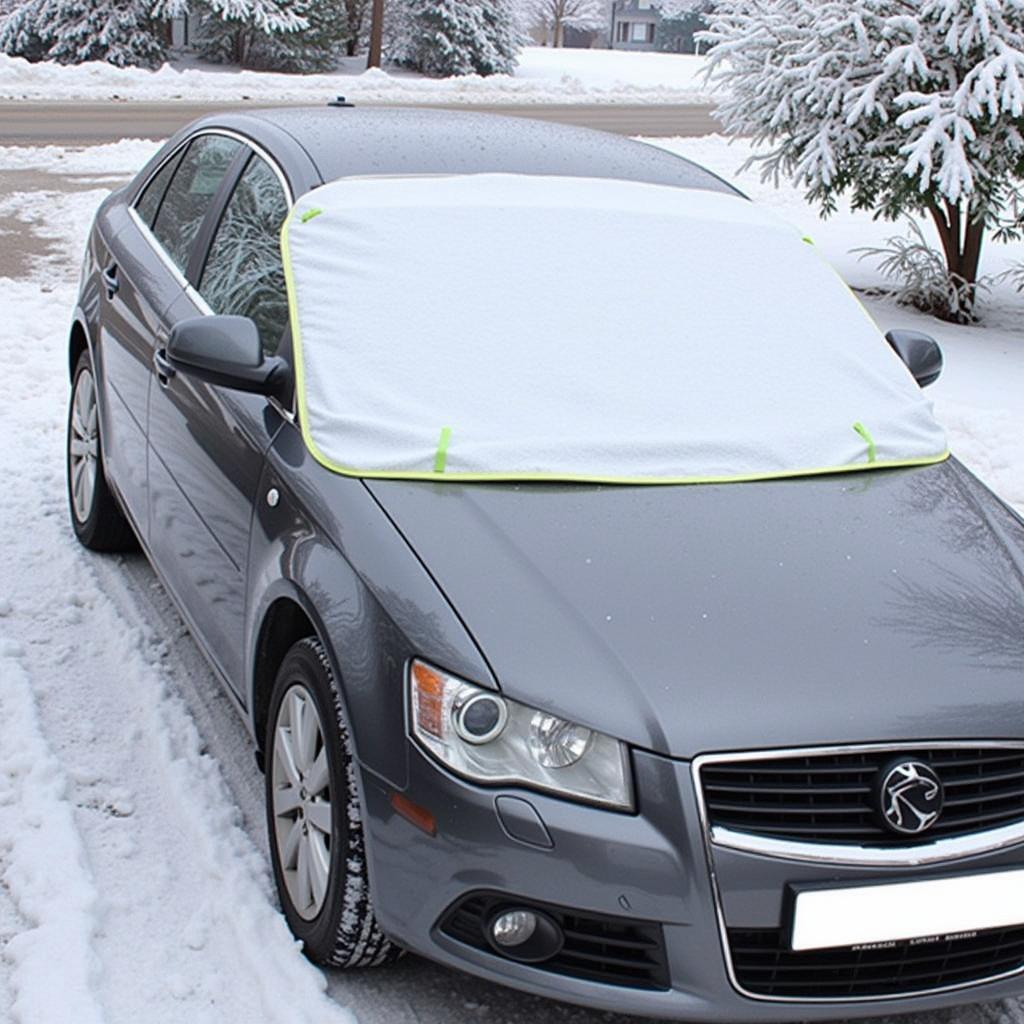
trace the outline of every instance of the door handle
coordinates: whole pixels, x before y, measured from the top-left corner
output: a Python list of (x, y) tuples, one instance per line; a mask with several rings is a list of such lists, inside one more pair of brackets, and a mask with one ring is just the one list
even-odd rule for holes
[(153, 363), (157, 377), (161, 385), (166, 387), (170, 379), (176, 375), (176, 370), (168, 358), (165, 350), (161, 348), (155, 351), (153, 357)]
[(119, 289), (118, 270), (117, 264), (113, 263), (102, 271), (102, 277), (108, 299), (112, 299)]

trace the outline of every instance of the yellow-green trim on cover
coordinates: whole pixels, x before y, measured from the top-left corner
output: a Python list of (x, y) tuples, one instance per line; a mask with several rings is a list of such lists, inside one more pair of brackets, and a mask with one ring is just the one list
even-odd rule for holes
[[(287, 291), (292, 338), (296, 399), (300, 432), (309, 452), (318, 463), (330, 471), (344, 476), (367, 479), (385, 479), (455, 483), (500, 482), (575, 483), (636, 486), (641, 485), (654, 486), (739, 483), (787, 479), (875, 469), (926, 466), (946, 461), (951, 454), (948, 448), (938, 455), (906, 460), (878, 460), (869, 462), (737, 475), (717, 476), (640, 477), (531, 472), (460, 472), (375, 470), (344, 466), (334, 462), (321, 451), (310, 431), (304, 384), (304, 367), (296, 290), (289, 243), (289, 233), (294, 217), (304, 224), (313, 218), (299, 213), (295, 205), (281, 228), (282, 259)], [(861, 310), (877, 330), (877, 326), (858, 299)], [(317, 208), (315, 215), (324, 212)]]

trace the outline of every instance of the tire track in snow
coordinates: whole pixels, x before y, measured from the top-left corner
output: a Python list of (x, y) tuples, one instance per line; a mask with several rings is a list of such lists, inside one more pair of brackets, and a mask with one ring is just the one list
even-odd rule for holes
[[(103, 1024), (104, 1017), (97, 993), (100, 965), (93, 949), (98, 898), (70, 803), (66, 800), (67, 784), (60, 764), (40, 730), (31, 681), (22, 664), (23, 647), (0, 636), (0, 863), (3, 883), (27, 928), (9, 939), (4, 946), (4, 960), (11, 965), (10, 989), (12, 1018), (25, 1024), (72, 1019), (77, 1024)], [(57, 955), (59, 959), (60, 985), (53, 984)]]
[[(0, 670), (1, 712), (15, 733), (0, 740), (0, 771), (19, 781), (7, 761), (30, 734), (39, 745), (29, 759), (51, 765), (64, 803), (41, 811), (43, 826), (76, 835), (82, 857), (69, 859), (70, 840), (32, 848), (36, 874), (63, 881), (69, 893), (43, 886), (46, 912), (80, 913), (73, 928), (24, 930), (34, 922), (36, 905), (25, 901), (30, 874), (2, 862), (4, 878), (23, 913), (4, 949), (2, 999), (9, 988), (19, 1001), (14, 1008), (33, 1024), (144, 1021), (154, 1023), (256, 1021), (268, 1024), (351, 1024), (353, 1017), (324, 995), (325, 977), (305, 960), (276, 908), (266, 859), (240, 825), (237, 805), (225, 786), (218, 762), (208, 754), (175, 678), (176, 667), (161, 639), (132, 610), (127, 590), (112, 583), (117, 567), (78, 548), (68, 525), (63, 473), (64, 411), (67, 399), (66, 340), (80, 245), (63, 224), (85, 225), (99, 195), (47, 193), (48, 225), (61, 233), (58, 252), (41, 262), (35, 280), (2, 281), (7, 316), (0, 349), (9, 391), (0, 419), (7, 442), (0, 449), (0, 523), (0, 634), (17, 643), (17, 661), (8, 653)], [(19, 850), (32, 839), (32, 821), (11, 818), (11, 799), (0, 808), (4, 849)], [(36, 701), (36, 733), (27, 733), (26, 716), (5, 709), (19, 697)], [(39, 195), (8, 196), (5, 208), (30, 207)], [(31, 952), (46, 972), (20, 968), (21, 951)], [(39, 977), (39, 999), (26, 1003), (27, 981)]]

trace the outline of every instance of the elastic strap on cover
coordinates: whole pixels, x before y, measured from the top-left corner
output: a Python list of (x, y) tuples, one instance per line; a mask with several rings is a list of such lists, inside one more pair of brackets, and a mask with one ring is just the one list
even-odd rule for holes
[(853, 425), (853, 429), (860, 435), (867, 445), (867, 458), (869, 463), (874, 463), (876, 460), (876, 445), (870, 433), (862, 423), (858, 422)]
[(444, 473), (446, 464), (448, 448), (451, 436), (451, 427), (444, 427), (441, 431), (434, 462), (434, 473)]

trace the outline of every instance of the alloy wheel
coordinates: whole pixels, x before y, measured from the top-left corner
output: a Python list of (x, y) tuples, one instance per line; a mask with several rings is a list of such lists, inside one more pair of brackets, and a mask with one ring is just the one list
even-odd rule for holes
[(82, 369), (77, 377), (72, 402), (71, 428), (69, 436), (69, 456), (72, 503), (75, 516), (79, 523), (85, 523), (91, 513), (97, 478), (99, 437), (98, 412), (94, 379), (89, 369)]
[(311, 920), (318, 915), (325, 901), (330, 882), (332, 827), (330, 775), (322, 721), (312, 696), (303, 685), (296, 683), (287, 690), (279, 707), (274, 733), (272, 764), (273, 821), (277, 851), (289, 898), (297, 913), (305, 920)]

